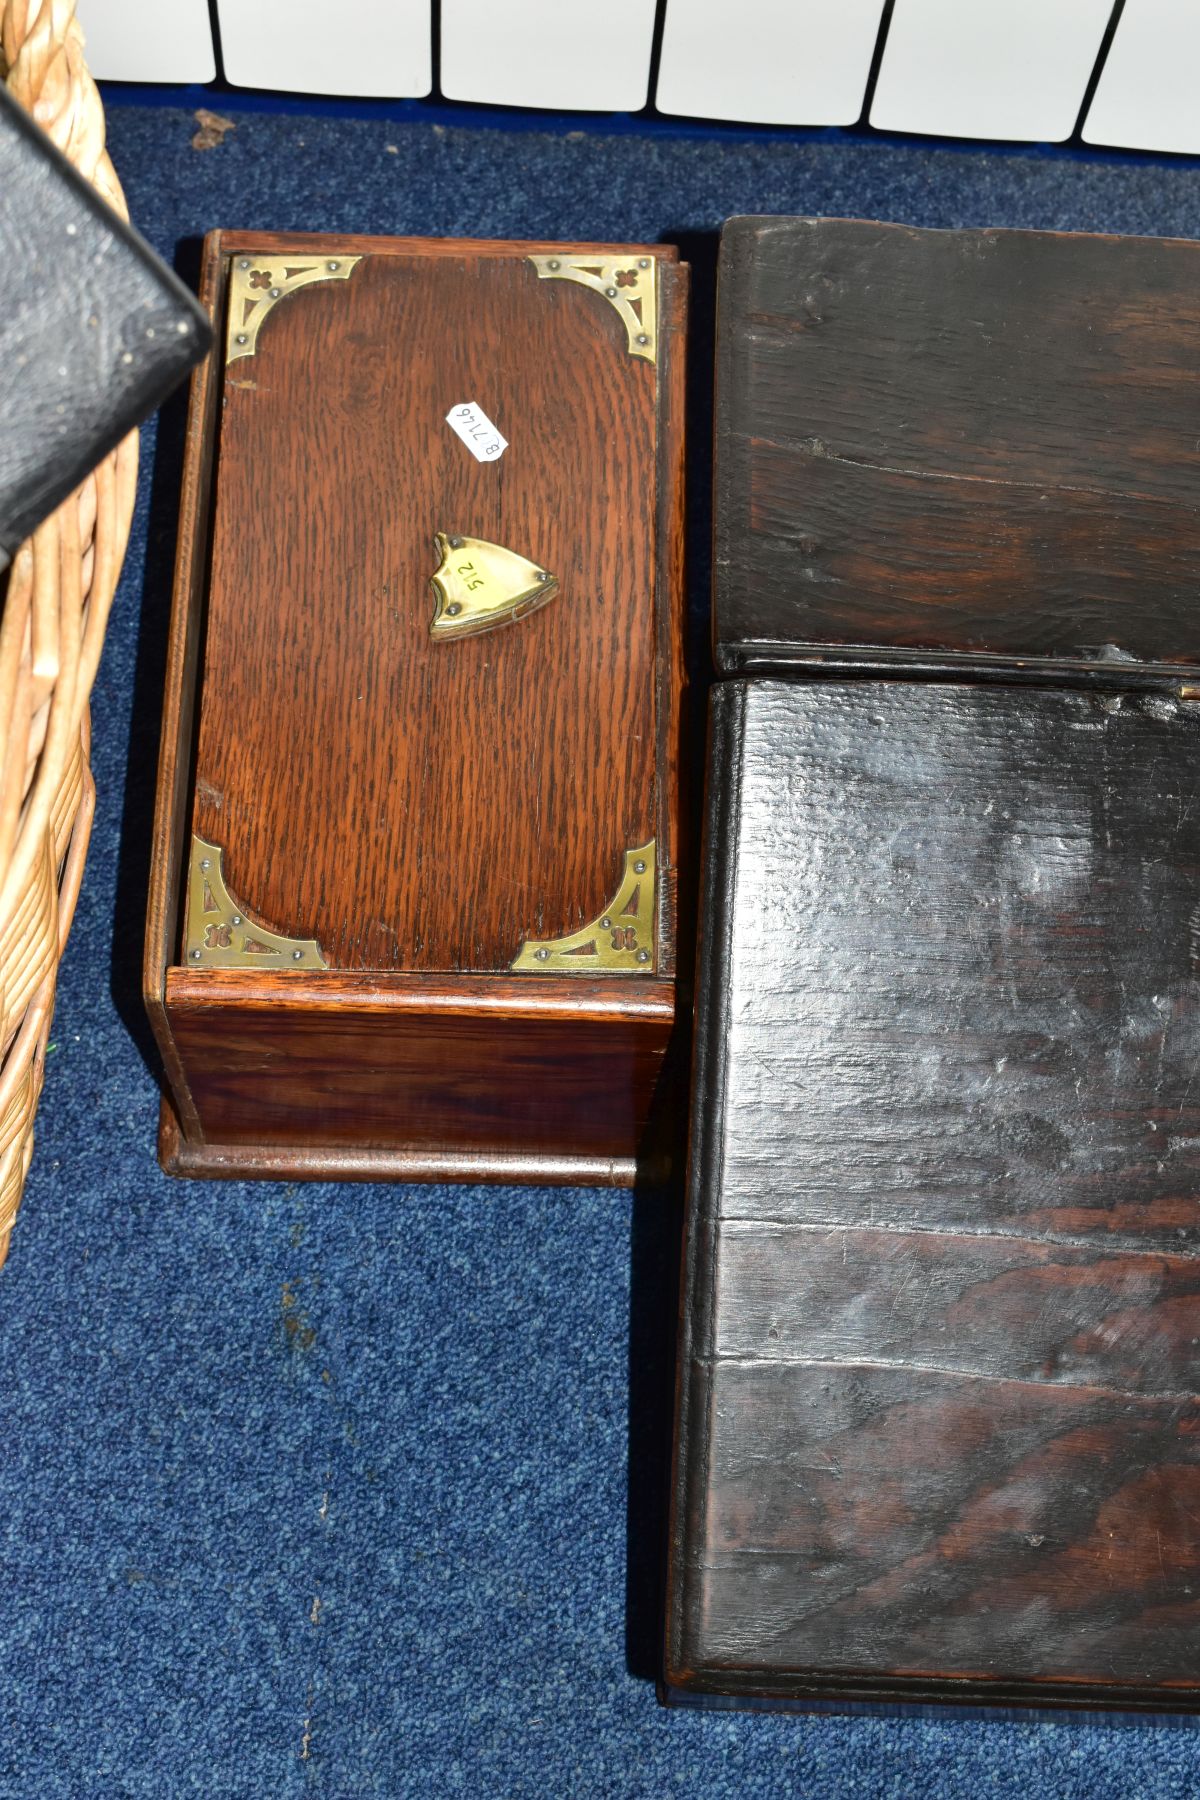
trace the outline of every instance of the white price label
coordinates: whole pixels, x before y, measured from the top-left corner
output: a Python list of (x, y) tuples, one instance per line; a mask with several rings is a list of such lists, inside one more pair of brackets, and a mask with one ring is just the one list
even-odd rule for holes
[(475, 402), (466, 402), (452, 408), (446, 416), (446, 421), (479, 462), (496, 461), (508, 446), (508, 442), (493, 423)]

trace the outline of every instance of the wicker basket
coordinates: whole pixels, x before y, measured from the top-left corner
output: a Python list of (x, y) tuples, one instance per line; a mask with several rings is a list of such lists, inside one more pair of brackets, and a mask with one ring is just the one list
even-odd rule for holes
[[(94, 809), (94, 790), (88, 763), (89, 727), (87, 702), (126, 545), (133, 506), (137, 461), (136, 432), (126, 440), (19, 550), (10, 568), (0, 621), (0, 1188), (0, 1259), (3, 1263), (29, 1162), (60, 959), (77, 897)], [(123, 195), (106, 152), (103, 109), (84, 62), (82, 34), (74, 16), (75, 0), (0, 0), (0, 76), (15, 97), (113, 206), (125, 214)]]

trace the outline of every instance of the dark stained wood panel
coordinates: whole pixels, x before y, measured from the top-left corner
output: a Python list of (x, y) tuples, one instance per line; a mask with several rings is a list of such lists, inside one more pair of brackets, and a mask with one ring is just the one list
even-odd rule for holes
[[(1189, 1397), (1161, 1400), (1011, 1381), (998, 1384), (927, 1371), (853, 1364), (795, 1363), (765, 1368), (723, 1365), (709, 1449), (708, 1501), (686, 1576), (704, 1595), (692, 1642), (710, 1660), (771, 1670), (890, 1671), (897, 1677), (1174, 1687), (1194, 1704), (1200, 1670), (1200, 1406)], [(775, 1480), (763, 1479), (764, 1436), (781, 1445)]]
[(721, 260), (717, 371), (716, 636), (718, 666), (730, 670), (825, 662), (953, 667), (996, 659), (1010, 669), (1042, 660), (1075, 677), (1147, 683), (1200, 664), (1195, 602), (1200, 571), (1200, 245), (1178, 241), (999, 231), (933, 231), (847, 220), (737, 219), (726, 225)]
[[(622, 321), (602, 297), (566, 281), (542, 281), (523, 254), (453, 255), (367, 254), (348, 279), (315, 284), (281, 300), (263, 325), (255, 356), (231, 363), (225, 378), (196, 776), (194, 830), (224, 847), (226, 880), (246, 909), (279, 932), (316, 939), (334, 969), (505, 971), (526, 937), (563, 934), (596, 917), (617, 887), (625, 850), (656, 835), (656, 369), (628, 353)], [(543, 564), (560, 579), (560, 595), (534, 616), (476, 638), (438, 644), (429, 638), (437, 530), (495, 540)], [(443, 420), (453, 404), (476, 401), (510, 441), (501, 459), (480, 465)]]
[(1190, 1708), (1200, 1704), (1200, 896), (1200, 708), (1161, 697), (900, 682), (794, 684), (726, 682), (713, 694), (667, 1663), (668, 1682), (700, 1693), (921, 1697)]
[(832, 1225), (958, 1227), (1163, 1250), (1200, 1248), (1200, 982), (1200, 717), (1195, 706), (1149, 695), (1139, 698), (895, 683), (796, 688), (769, 681), (744, 701), (756, 730), (742, 779), (738, 920), (732, 979), (751, 981), (756, 1003), (731, 1025), (738, 1131), (725, 1142), (725, 1178), (743, 1216)]
[[(789, 1361), (819, 1340), (825, 1356), (849, 1363), (864, 1358), (992, 1379), (1009, 1378), (1167, 1395), (1200, 1392), (1200, 1260), (1195, 1255), (1128, 1251), (1003, 1235), (845, 1226), (831, 1228), (726, 1220), (722, 1233), (722, 1285), (727, 1301), (714, 1315), (718, 1354)], [(794, 1281), (798, 1265), (804, 1268), (803, 1286)]]
[(795, 581), (795, 602), (776, 624), (823, 633), (835, 615), (845, 645), (913, 653), (937, 651), (984, 660), (998, 655), (1001, 638), (1031, 661), (1091, 655), (1123, 683), (1130, 659), (1158, 664), (1166, 635), (1176, 633), (1182, 675), (1200, 652), (1200, 636), (1184, 627), (1192, 592), (1200, 592), (1200, 536), (1195, 509), (1174, 500), (1128, 496), (1116, 507), (1108, 494), (1078, 491), (1065, 498), (1058, 489), (866, 467), (811, 453), (810, 446), (759, 441), (751, 445), (749, 517), (741, 542), (773, 544), (777, 578), (785, 564)]

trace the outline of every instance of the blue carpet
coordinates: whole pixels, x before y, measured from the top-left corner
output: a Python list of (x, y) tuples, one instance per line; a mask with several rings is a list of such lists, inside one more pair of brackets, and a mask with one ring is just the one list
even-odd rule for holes
[[(1188, 1731), (1101, 1723), (705, 1715), (660, 1710), (653, 1688), (678, 1210), (670, 1196), (548, 1191), (171, 1184), (152, 1158), (157, 1096), (136, 994), (182, 415), (173, 405), (146, 450), (135, 538), (95, 696), (95, 761), (100, 800), (89, 871), (65, 966), (33, 1171), (0, 1289), (0, 1521), (7, 1600), (0, 1618), (0, 1795), (20, 1800), (409, 1795), (946, 1797), (974, 1794), (1112, 1797), (1193, 1796), (1200, 1788), (1200, 1741)], [(1200, 171), (1192, 165), (887, 145), (517, 134), (247, 112), (221, 148), (195, 153), (185, 112), (114, 107), (110, 142), (137, 220), (157, 248), (194, 268), (196, 236), (211, 225), (391, 232), (684, 240), (698, 271), (694, 429), (702, 445), (715, 229), (736, 210), (857, 214), (931, 225), (1015, 225), (1200, 236)], [(704, 470), (694, 470), (696, 583), (704, 590)]]

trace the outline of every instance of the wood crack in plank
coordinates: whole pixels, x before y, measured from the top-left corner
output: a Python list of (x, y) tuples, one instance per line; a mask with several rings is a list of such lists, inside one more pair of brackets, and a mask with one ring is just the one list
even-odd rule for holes
[(1186, 1240), (1176, 1240), (1172, 1245), (1148, 1243), (1145, 1237), (1122, 1233), (1072, 1234), (1048, 1231), (1033, 1233), (999, 1228), (986, 1230), (952, 1224), (929, 1225), (916, 1222), (895, 1223), (884, 1220), (807, 1219), (803, 1220), (733, 1214), (719, 1216), (716, 1222), (719, 1229), (749, 1227), (780, 1232), (802, 1230), (827, 1233), (841, 1231), (890, 1232), (899, 1236), (910, 1235), (952, 1237), (1024, 1242), (1039, 1246), (1057, 1246), (1124, 1255), (1134, 1254), (1151, 1258), (1174, 1257), (1189, 1261), (1200, 1261), (1200, 1243), (1191, 1244)]
[(905, 1374), (929, 1374), (959, 1381), (1078, 1394), (1092, 1393), (1110, 1399), (1200, 1405), (1200, 1395), (1194, 1392), (1155, 1389), (1131, 1390), (1071, 1380), (1058, 1381), (1028, 1376), (991, 1374), (905, 1358), (812, 1358), (782, 1354), (772, 1355), (727, 1354), (716, 1352), (708, 1356), (693, 1354), (693, 1362), (703, 1368), (764, 1368), (777, 1367), (823, 1369), (892, 1369)]
[(1085, 494), (1097, 499), (1135, 501), (1143, 505), (1200, 516), (1200, 509), (1176, 498), (1169, 498), (1134, 488), (1104, 487), (1052, 479), (1041, 482), (980, 474), (964, 470), (940, 471), (922, 467), (910, 467), (846, 455), (834, 449), (820, 437), (778, 433), (768, 436), (726, 430), (727, 440), (758, 448), (786, 447), (820, 460), (845, 467), (917, 480), (960, 485), (968, 484), (1044, 493), (1048, 500), (1066, 494)]

